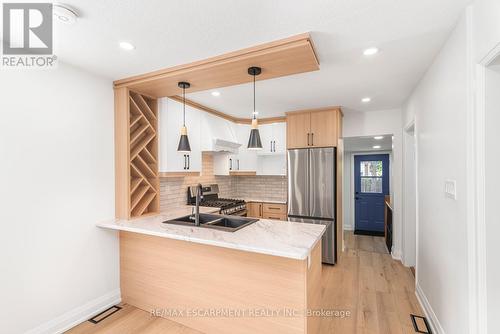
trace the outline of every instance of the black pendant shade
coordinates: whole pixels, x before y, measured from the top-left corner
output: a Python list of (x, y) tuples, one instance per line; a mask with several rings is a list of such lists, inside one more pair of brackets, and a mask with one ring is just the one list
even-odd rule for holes
[(253, 111), (252, 126), (249, 139), (247, 148), (251, 150), (255, 150), (262, 149), (262, 144), (258, 127), (258, 122), (256, 117), (255, 102), (255, 77), (261, 73), (261, 67), (251, 67), (247, 69), (249, 74), (253, 76)]
[[(181, 130), (181, 134), (177, 150), (179, 152), (190, 152), (191, 150), (189, 140), (187, 134), (187, 128), (185, 127), (184, 126)], [(182, 133), (185, 132), (185, 134)]]
[(262, 149), (262, 144), (259, 131), (258, 129), (251, 129), (250, 135), (248, 143), (248, 149)]
[(178, 146), (177, 151), (180, 152), (186, 153), (191, 151), (189, 140), (187, 134), (187, 129), (185, 123), (185, 89), (190, 87), (190, 84), (187, 82), (178, 82), (178, 87), (183, 89), (183, 125), (181, 129), (181, 134)]

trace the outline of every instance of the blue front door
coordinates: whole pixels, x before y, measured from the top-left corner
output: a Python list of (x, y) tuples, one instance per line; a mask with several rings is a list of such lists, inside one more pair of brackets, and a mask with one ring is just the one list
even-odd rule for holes
[(376, 155), (358, 155), (354, 157), (355, 195), (355, 232), (362, 233), (383, 234), (384, 230), (384, 207), (385, 195), (389, 194), (389, 154), (378, 154)]

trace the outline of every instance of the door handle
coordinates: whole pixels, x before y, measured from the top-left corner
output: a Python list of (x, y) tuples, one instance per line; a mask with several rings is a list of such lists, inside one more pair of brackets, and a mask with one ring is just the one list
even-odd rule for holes
[(361, 198), (359, 197), (355, 197), (356, 200), (359, 200)]

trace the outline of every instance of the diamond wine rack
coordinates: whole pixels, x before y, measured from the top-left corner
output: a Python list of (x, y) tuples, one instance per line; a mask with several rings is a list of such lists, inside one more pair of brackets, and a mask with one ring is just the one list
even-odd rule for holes
[[(116, 125), (115, 134), (117, 144), (116, 163), (123, 163), (126, 156), (128, 169), (117, 172), (116, 186), (117, 218), (131, 218), (154, 214), (159, 212), (159, 187), (158, 164), (158, 138), (157, 134), (158, 122), (158, 113), (157, 100), (128, 90), (115, 90), (115, 99), (120, 102), (116, 103), (115, 118)], [(120, 189), (120, 184), (129, 184), (129, 189)], [(128, 125), (126, 131), (124, 125)]]

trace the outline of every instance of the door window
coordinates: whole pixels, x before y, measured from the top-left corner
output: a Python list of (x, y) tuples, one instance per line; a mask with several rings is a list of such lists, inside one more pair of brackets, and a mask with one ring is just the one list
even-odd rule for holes
[(383, 161), (360, 161), (360, 173), (361, 189), (360, 189), (362, 193), (383, 193)]

